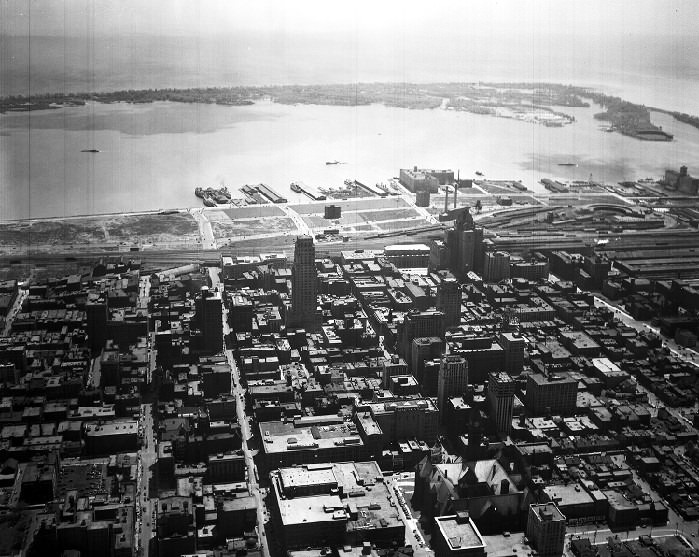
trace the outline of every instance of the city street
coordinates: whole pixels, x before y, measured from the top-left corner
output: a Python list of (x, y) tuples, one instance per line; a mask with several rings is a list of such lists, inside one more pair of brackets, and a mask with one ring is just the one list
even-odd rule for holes
[(663, 337), (663, 346), (667, 347), (673, 355), (684, 360), (689, 363), (698, 367), (697, 359), (699, 359), (699, 354), (694, 350), (682, 347), (675, 342), (675, 340), (661, 335), (659, 328), (653, 326), (643, 321), (636, 320), (630, 315), (620, 306), (608, 300), (600, 295), (595, 295), (595, 305), (598, 307), (606, 307), (614, 312), (616, 318), (626, 325), (635, 329), (640, 332), (652, 332)]
[(419, 523), (419, 514), (414, 515), (411, 503), (411, 499), (414, 491), (414, 480), (415, 474), (412, 472), (395, 473), (387, 482), (392, 495), (398, 498), (396, 508), (404, 521), (406, 525), (405, 540), (406, 545), (411, 545), (415, 548), (420, 548), (422, 552), (430, 555), (434, 553), (429, 546), (429, 537), (426, 537)]
[(199, 228), (202, 249), (207, 250), (217, 250), (217, 245), (211, 223), (206, 214), (206, 211), (202, 208), (195, 208), (188, 210), (197, 223)]
[[(690, 364), (697, 365), (691, 357), (686, 356), (672, 339), (669, 339), (661, 335), (658, 329), (652, 327), (645, 322), (636, 320), (622, 309), (603, 298), (599, 296), (595, 296), (595, 305), (598, 307), (606, 307), (615, 313), (615, 317), (625, 325), (635, 329), (640, 332), (646, 331), (650, 331), (661, 336), (664, 346), (668, 348), (674, 356), (683, 360)], [(638, 389), (648, 394), (651, 414), (656, 417), (659, 408), (663, 407), (671, 414), (676, 417), (693, 431), (698, 431), (693, 426), (692, 422), (684, 416), (683, 409), (667, 407), (651, 392), (638, 383)], [(699, 407), (699, 402), (695, 402), (695, 406), (690, 409), (695, 410)]]
[(157, 444), (155, 439), (152, 404), (142, 404), (141, 409), (140, 425), (143, 436), (143, 444), (139, 454), (136, 509), (137, 520), (141, 528), (139, 537), (138, 529), (136, 535), (142, 549), (140, 555), (148, 557), (152, 537), (156, 536), (156, 529), (157, 507), (158, 501), (157, 496), (150, 496), (155, 486), (153, 477), (157, 460)]
[(4, 326), (2, 332), (2, 336), (8, 336), (14, 319), (21, 310), (23, 302), (28, 296), (28, 289), (20, 288), (19, 289), (17, 296), (11, 308), (8, 309), (7, 315), (5, 319)]
[[(265, 495), (264, 491), (259, 485), (259, 480), (254, 461), (254, 456), (248, 445), (248, 441), (252, 436), (249, 420), (245, 412), (244, 391), (240, 383), (240, 374), (233, 355), (233, 351), (223, 348), (232, 371), (231, 380), (232, 380), (231, 391), (235, 398), (238, 421), (241, 427), (242, 445), (246, 463), (248, 488), (251, 495), (255, 497), (257, 504), (257, 516), (259, 540), (261, 545), (263, 557), (270, 557), (270, 547), (266, 535), (267, 513), (264, 500)], [(209, 272), (213, 290), (223, 290), (219, 274), (219, 269), (215, 267), (210, 267)], [(228, 311), (224, 304), (222, 315), (223, 325), (224, 343), (231, 331), (228, 322)]]
[[(156, 525), (157, 506), (158, 502), (155, 481), (153, 477), (157, 463), (157, 443), (153, 418), (153, 404), (141, 404), (139, 420), (139, 432), (141, 436), (141, 448), (138, 453), (136, 504), (137, 527), (134, 542), (138, 555), (148, 557), (153, 538), (157, 538)], [(150, 294), (150, 276), (142, 276), (139, 281), (139, 307), (147, 307)], [(148, 339), (148, 352), (149, 364), (146, 370), (148, 386), (152, 380), (151, 373), (154, 355), (150, 339)]]

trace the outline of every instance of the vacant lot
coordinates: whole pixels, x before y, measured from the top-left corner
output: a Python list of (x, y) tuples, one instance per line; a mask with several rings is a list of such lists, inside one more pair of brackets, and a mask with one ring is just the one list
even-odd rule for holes
[(354, 211), (371, 210), (383, 208), (389, 208), (406, 207), (407, 203), (402, 198), (396, 197), (390, 197), (386, 198), (368, 198), (348, 200), (329, 200), (324, 202), (295, 205), (291, 208), (301, 215), (322, 214), (326, 205), (337, 205), (341, 207), (343, 212), (348, 211)]
[(402, 208), (381, 210), (358, 212), (357, 214), (361, 216), (366, 222), (372, 222), (411, 218), (420, 216), (418, 212), (412, 208), (408, 207)]
[(158, 242), (175, 242), (179, 239), (188, 239), (198, 238), (198, 225), (192, 216), (186, 212), (167, 215), (156, 214), (128, 215), (112, 217), (106, 217), (102, 219), (104, 228), (110, 240), (126, 240), (135, 242), (146, 237)]
[[(245, 207), (225, 209), (219, 209), (223, 212), (232, 220), (250, 218), (270, 217), (277, 216), (283, 216), (284, 212), (280, 208), (273, 206), (251, 206), (249, 207)], [(213, 213), (217, 211), (209, 211)]]
[(414, 220), (400, 220), (376, 223), (376, 225), (383, 230), (388, 231), (404, 229), (417, 228), (428, 224), (423, 220), (416, 219)]
[(335, 226), (334, 221), (323, 219), (325, 218), (318, 216), (313, 215), (309, 216), (305, 216), (301, 217), (304, 222), (311, 228), (326, 228), (330, 227)]
[(74, 219), (70, 221), (51, 221), (10, 223), (0, 225), (0, 246), (19, 246), (28, 247), (44, 245), (83, 244), (106, 240), (105, 232), (100, 222), (90, 219)]
[(9, 223), (0, 225), (0, 247), (43, 248), (49, 249), (55, 246), (63, 246), (77, 248), (92, 244), (102, 244), (137, 243), (141, 241), (171, 243), (181, 241), (195, 240), (198, 236), (198, 227), (192, 216), (186, 213), (178, 213), (169, 215), (151, 214), (114, 216), (110, 215), (60, 220)]
[(210, 218), (213, 232), (216, 239), (229, 238), (236, 238), (246, 236), (270, 233), (282, 233), (290, 231), (296, 231), (296, 227), (291, 219), (285, 216), (281, 217), (277, 216), (253, 218), (241, 218), (233, 220), (226, 215), (220, 215), (221, 218), (215, 219), (212, 214)]

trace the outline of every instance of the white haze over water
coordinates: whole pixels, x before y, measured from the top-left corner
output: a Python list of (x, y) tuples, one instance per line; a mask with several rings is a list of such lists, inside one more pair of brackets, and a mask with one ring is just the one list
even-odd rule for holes
[(0, 4), (0, 95), (142, 88), (374, 82), (494, 81), (559, 82), (589, 86), (649, 105), (699, 114), (699, 3), (692, 1), (527, 1), (341, 2), (311, 1), (273, 2), (185, 1), (85, 0), (39, 3), (27, 1)]

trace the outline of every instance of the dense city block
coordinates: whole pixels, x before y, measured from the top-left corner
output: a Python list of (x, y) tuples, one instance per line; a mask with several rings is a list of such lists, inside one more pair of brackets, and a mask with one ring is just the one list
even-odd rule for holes
[(349, 249), (320, 254), (313, 236), (297, 236), (292, 253), (268, 258), (242, 258), (222, 250), (216, 262), (153, 267), (134, 257), (104, 259), (70, 275), (37, 274), (0, 283), (2, 305), (0, 433), (1, 555), (68, 555), (355, 556), (666, 555), (689, 555), (699, 516), (699, 451), (697, 447), (696, 376), (697, 295), (692, 280), (635, 277), (607, 244), (503, 251), (467, 208), (455, 208), (442, 236), (424, 244), (391, 243), (380, 249)]

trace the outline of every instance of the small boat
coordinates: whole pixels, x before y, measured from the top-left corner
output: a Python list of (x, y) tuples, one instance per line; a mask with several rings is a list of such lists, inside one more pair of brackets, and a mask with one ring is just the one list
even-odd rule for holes
[(196, 196), (203, 199), (204, 195), (204, 191), (202, 187), (196, 187), (194, 192)]
[(325, 165), (333, 165), (344, 164), (340, 161), (337, 160), (333, 161), (326, 161)]
[(84, 149), (80, 151), (84, 153), (98, 153), (101, 152), (97, 149)]
[(481, 173), (483, 172), (477, 171), (474, 173), (478, 176), (482, 176), (485, 174)]
[(297, 183), (293, 182), (290, 185), (291, 190), (296, 193), (302, 193), (302, 189), (301, 188)]
[(578, 165), (577, 163), (571, 162), (565, 162), (561, 163), (558, 163), (558, 166), (573, 167), (577, 167)]
[(203, 198), (203, 202), (205, 206), (210, 207), (215, 207), (217, 206), (215, 202), (207, 195), (206, 194)]

